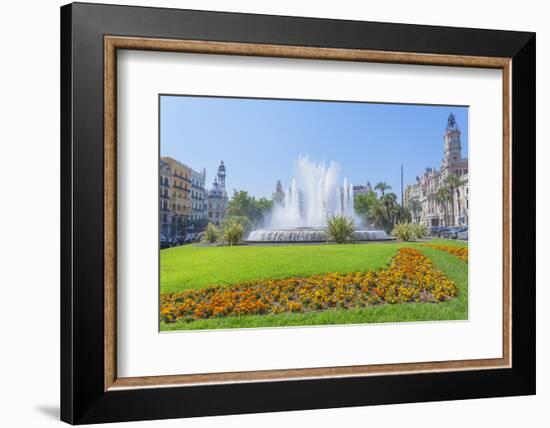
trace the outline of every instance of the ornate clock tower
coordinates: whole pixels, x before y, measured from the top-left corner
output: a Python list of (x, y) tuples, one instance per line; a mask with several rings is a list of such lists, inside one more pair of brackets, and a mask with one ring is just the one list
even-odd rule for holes
[(461, 132), (456, 122), (455, 116), (451, 113), (448, 118), (448, 122), (444, 136), (444, 157), (443, 162), (444, 166), (448, 166), (456, 162), (460, 162), (462, 158), (461, 149)]
[(225, 190), (225, 185), (226, 171), (225, 166), (223, 160), (222, 160), (218, 169), (217, 178), (218, 176), (218, 182), (221, 188), (221, 189)]

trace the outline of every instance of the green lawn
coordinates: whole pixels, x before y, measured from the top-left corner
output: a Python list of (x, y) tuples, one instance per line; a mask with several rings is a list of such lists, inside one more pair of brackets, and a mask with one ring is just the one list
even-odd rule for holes
[[(418, 247), (442, 271), (459, 286), (459, 296), (447, 302), (437, 303), (414, 303), (391, 305), (379, 305), (362, 309), (348, 310), (332, 310), (299, 314), (286, 314), (219, 318), (191, 322), (161, 323), (161, 330), (238, 328), (331, 324), (467, 319), (468, 286), (467, 281), (467, 264), (456, 257), (445, 252), (421, 246), (417, 243), (384, 243), (330, 245), (301, 245), (214, 247), (185, 246), (161, 250), (161, 293), (173, 292), (213, 285), (228, 285), (247, 280), (266, 278), (283, 278), (296, 275), (303, 276), (319, 273), (364, 271), (385, 268), (400, 247)], [(434, 240), (430, 243), (464, 246), (468, 244), (447, 240)]]

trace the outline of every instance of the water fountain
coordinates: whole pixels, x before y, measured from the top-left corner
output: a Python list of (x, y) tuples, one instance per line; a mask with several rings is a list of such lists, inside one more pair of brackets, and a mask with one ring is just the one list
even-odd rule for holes
[[(299, 158), (296, 164), (296, 174), (282, 200), (276, 201), (273, 208), (266, 221), (266, 227), (252, 231), (247, 238), (248, 242), (326, 242), (325, 231), (327, 218), (333, 215), (343, 215), (353, 219), (356, 226), (362, 226), (362, 220), (355, 214), (353, 185), (345, 177), (342, 185), (338, 185), (339, 165), (332, 161), (327, 168), (324, 163), (317, 163), (305, 156)], [(368, 227), (358, 227), (355, 231), (355, 241), (383, 240), (389, 238), (383, 230)]]

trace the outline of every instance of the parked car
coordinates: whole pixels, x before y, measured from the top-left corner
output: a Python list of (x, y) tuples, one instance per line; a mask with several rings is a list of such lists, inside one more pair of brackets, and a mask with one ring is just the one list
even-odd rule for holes
[(189, 233), (185, 234), (181, 234), (176, 236), (173, 240), (173, 245), (178, 245), (176, 246), (182, 245), (189, 244), (197, 241), (197, 234), (195, 233)]
[(468, 240), (468, 229), (466, 226), (462, 231), (458, 233), (457, 239), (462, 240)]
[(442, 227), (437, 233), (437, 237), (442, 238), (449, 238), (451, 233), (451, 231), (450, 227)]
[(440, 226), (430, 226), (428, 230), (429, 236), (436, 237), (437, 237), (440, 230), (444, 229), (444, 227)]
[(183, 244), (184, 239), (183, 235), (175, 235), (177, 236), (172, 236), (171, 241), (171, 246), (178, 246)]
[(172, 246), (172, 242), (171, 239), (163, 235), (161, 235), (160, 238), (160, 249), (168, 248)]
[(466, 231), (467, 231), (467, 227), (461, 226), (453, 228), (452, 229), (452, 230), (450, 238), (453, 239), (458, 239), (458, 235), (463, 232)]
[(451, 227), (446, 227), (439, 232), (438, 237), (443, 238), (452, 239), (456, 239), (458, 234), (462, 229), (464, 227), (453, 226), (449, 226)]

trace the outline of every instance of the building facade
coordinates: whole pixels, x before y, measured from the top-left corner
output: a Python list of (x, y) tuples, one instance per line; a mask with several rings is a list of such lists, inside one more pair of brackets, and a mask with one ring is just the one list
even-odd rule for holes
[(279, 179), (276, 184), (276, 189), (272, 196), (273, 203), (276, 205), (284, 205), (285, 197), (285, 193), (283, 189), (282, 183)]
[(172, 176), (169, 164), (161, 159), (160, 162), (159, 193), (159, 212), (160, 234), (167, 237), (172, 234), (171, 227), (171, 211), (170, 207), (171, 193), (171, 185), (170, 185)]
[(367, 181), (366, 185), (354, 185), (353, 187), (354, 195), (368, 194), (373, 190), (371, 185), (369, 181)]
[(228, 204), (228, 198), (225, 186), (226, 170), (223, 160), (222, 160), (218, 169), (217, 175), (215, 177), (212, 187), (208, 192), (208, 221), (219, 226), (225, 218)]
[(411, 210), (413, 221), (421, 222), (429, 226), (453, 226), (468, 225), (469, 207), (468, 159), (462, 157), (461, 132), (452, 112), (449, 116), (447, 126), (443, 136), (444, 144), (444, 154), (439, 171), (438, 169), (427, 167), (422, 175), (417, 177), (415, 183), (406, 186), (404, 193), (404, 204)]
[(170, 231), (169, 235), (174, 235), (184, 233), (192, 214), (191, 183), (191, 179), (192, 171), (190, 167), (170, 157), (161, 157), (161, 172), (163, 163), (169, 168), (169, 189), (170, 199), (169, 203), (170, 219)]
[(208, 193), (205, 189), (206, 177), (206, 170), (204, 169), (200, 172), (193, 170), (191, 172), (191, 193), (192, 209), (191, 220), (194, 221), (208, 218)]

